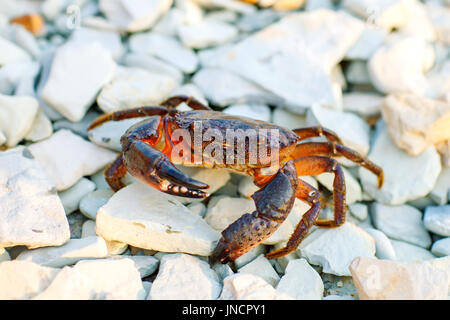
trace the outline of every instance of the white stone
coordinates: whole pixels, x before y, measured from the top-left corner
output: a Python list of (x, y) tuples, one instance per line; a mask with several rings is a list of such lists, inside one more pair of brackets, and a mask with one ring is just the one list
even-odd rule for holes
[(221, 111), (223, 112), (232, 115), (254, 119), (263, 121), (270, 122), (271, 118), (271, 113), (270, 109), (267, 105), (249, 104), (234, 104)]
[(450, 236), (450, 205), (445, 205), (441, 206), (430, 206), (425, 209), (424, 220), (424, 224), (427, 229), (432, 232), (445, 237)]
[(431, 244), (431, 238), (422, 221), (422, 212), (414, 207), (408, 205), (392, 206), (385, 205), (378, 203), (374, 203), (372, 206), (372, 219), (375, 227), (385, 233), (390, 238), (407, 242), (427, 249)]
[[(197, 100), (203, 104), (208, 106), (208, 102), (199, 88), (195, 85), (191, 83), (187, 83), (180, 86), (173, 90), (170, 94), (170, 96), (175, 96), (182, 95), (186, 96), (193, 97)], [(180, 111), (185, 111), (192, 110), (191, 108), (184, 103), (180, 106), (176, 109)], [(182, 109), (184, 107), (186, 109)], [(182, 108), (182, 106), (184, 104), (184, 105)]]
[(113, 196), (114, 192), (109, 189), (99, 189), (101, 190), (96, 190), (85, 195), (80, 201), (79, 208), (81, 212), (85, 216), (90, 219), (95, 220), (98, 209), (108, 202), (109, 199)]
[(80, 136), (84, 138), (88, 138), (88, 133), (87, 129), (95, 119), (99, 117), (101, 114), (95, 111), (88, 111), (81, 121), (75, 123), (65, 119), (57, 120), (53, 125), (55, 131), (62, 129), (67, 129)]
[[(445, 102), (450, 103), (450, 97), (449, 93), (450, 89), (450, 62), (447, 58), (443, 58), (444, 62), (440, 63), (436, 62), (435, 66), (426, 74), (427, 88), (425, 95), (429, 98), (434, 99), (441, 100)], [(438, 51), (437, 47), (435, 50)], [(445, 57), (447, 54), (445, 52)], [(438, 55), (438, 53), (435, 54)]]
[(348, 207), (351, 214), (361, 221), (363, 221), (367, 219), (368, 215), (368, 208), (366, 204), (356, 202), (349, 205)]
[(95, 221), (91, 220), (87, 220), (83, 223), (82, 228), (81, 238), (83, 238), (92, 236), (96, 236), (96, 225)]
[(266, 253), (266, 246), (261, 244), (248, 251), (239, 257), (234, 261), (234, 264), (237, 269), (241, 268), (255, 259), (259, 256)]
[(377, 49), (381, 46), (384, 41), (386, 37), (387, 33), (384, 29), (374, 27), (370, 25), (366, 25), (364, 29), (357, 41), (354, 44), (346, 53), (346, 58), (350, 60), (368, 60)]
[(403, 263), (359, 257), (352, 262), (350, 267), (355, 285), (358, 290), (359, 299), (369, 300), (432, 300), (436, 299), (440, 300), (447, 299), (448, 287), (446, 282), (447, 278), (447, 274), (443, 271), (424, 264), (416, 263)]
[(191, 73), (196, 70), (199, 62), (195, 53), (190, 49), (185, 47), (175, 38), (151, 32), (136, 34), (130, 37), (129, 44), (131, 51), (139, 53), (143, 53), (155, 56), (156, 57), (173, 65), (186, 73)]
[(219, 281), (217, 274), (210, 268), (209, 264), (195, 257), (185, 254), (178, 253), (166, 255), (162, 258), (157, 276), (152, 285), (149, 296), (150, 300), (174, 300), (178, 299), (191, 300), (213, 300), (219, 297), (222, 287)]
[(150, 0), (152, 1), (144, 0), (100, 0), (99, 7), (102, 12), (107, 18), (112, 23), (123, 31), (134, 32), (142, 31), (147, 29), (154, 25), (156, 21), (168, 11), (172, 4), (173, 0)]
[(424, 73), (428, 71), (433, 64), (434, 58), (434, 52), (431, 46), (424, 40), (418, 37), (404, 36), (394, 36), (386, 42), (373, 54), (368, 63), (368, 68), (372, 84), (380, 91), (384, 93), (411, 92), (422, 96), (426, 90), (426, 81)]
[(34, 142), (40, 141), (45, 139), (51, 136), (53, 132), (52, 123), (42, 110), (39, 110), (35, 118), (31, 128), (28, 132), (25, 137), (26, 140)]
[(194, 0), (198, 3), (203, 7), (210, 8), (215, 8), (226, 9), (231, 11), (235, 11), (244, 14), (249, 14), (254, 12), (257, 11), (255, 7), (247, 3), (244, 3), (240, 1), (234, 0)]
[(38, 295), (33, 297), (33, 299), (42, 300), (101, 300), (143, 300), (146, 296), (139, 273), (134, 262), (130, 259), (98, 259), (96, 260), (83, 260), (79, 262), (72, 267), (64, 267), (56, 276), (48, 287)]
[(397, 205), (402, 204), (408, 201), (420, 198), (428, 194), (433, 188), (441, 170), (440, 158), (434, 147), (428, 147), (420, 156), (413, 157), (395, 146), (392, 141), (384, 125), (381, 125), (375, 135), (368, 158), (384, 170), (384, 183), (381, 189), (377, 189), (377, 180), (374, 175), (363, 168), (360, 169), (359, 173), (362, 186), (365, 191), (379, 202), (384, 204)]
[(7, 139), (6, 145), (9, 147), (13, 147), (17, 144), (25, 137), (32, 127), (35, 118), (39, 109), (39, 105), (36, 99), (29, 97), (22, 97), (0, 95), (0, 129)]
[(332, 130), (341, 138), (343, 144), (363, 155), (367, 155), (369, 148), (369, 139), (370, 127), (366, 122), (356, 115), (348, 112), (341, 112), (317, 105), (315, 105), (308, 110), (307, 117), (307, 121), (309, 125), (319, 125)]
[(0, 47), (2, 48), (0, 56), (0, 66), (3, 66), (12, 63), (20, 61), (26, 61), (31, 59), (31, 58), (27, 52), (13, 43), (7, 40), (2, 37), (0, 37)]
[(307, 259), (310, 264), (323, 266), (323, 272), (343, 276), (350, 276), (350, 272), (348, 268), (351, 262), (354, 258), (359, 256), (372, 257), (375, 255), (375, 241), (368, 233), (350, 222), (347, 222), (343, 225), (334, 229), (320, 229), (315, 230), (303, 240), (298, 249), (299, 255)]
[(450, 139), (450, 102), (446, 103), (441, 101), (428, 99), (415, 94), (394, 94), (387, 97), (382, 104), (382, 114), (392, 139), (396, 145), (411, 155), (418, 155), (424, 151), (427, 147)]
[(274, 104), (276, 105), (283, 104), (283, 99), (278, 97), (257, 85), (241, 77), (237, 74), (220, 68), (203, 68), (198, 72), (196, 73), (192, 79), (193, 83), (199, 88), (208, 100), (215, 104), (222, 106), (227, 106), (235, 103)]
[(441, 172), (433, 189), (428, 196), (432, 199), (439, 205), (443, 205), (447, 203), (448, 202), (448, 198), (450, 194), (450, 168), (446, 167), (447, 168), (443, 168)]
[(178, 31), (179, 36), (184, 45), (190, 48), (198, 49), (225, 44), (235, 39), (238, 35), (238, 31), (236, 27), (230, 24), (211, 19), (206, 19), (201, 22), (179, 26)]
[(252, 274), (238, 273), (237, 274), (231, 275), (225, 278), (223, 282), (223, 289), (219, 299), (222, 300), (293, 300), (289, 295), (279, 292), (261, 278)]
[(128, 259), (133, 260), (140, 274), (141, 278), (144, 278), (153, 274), (157, 269), (159, 264), (159, 260), (156, 258), (152, 256), (137, 255), (131, 256), (133, 255), (117, 255), (110, 258), (117, 259)]
[(375, 240), (376, 248), (376, 257), (380, 259), (387, 260), (396, 260), (396, 254), (393, 246), (392, 245), (390, 240), (382, 231), (371, 228), (364, 228), (365, 231)]
[(435, 257), (431, 252), (421, 247), (417, 246), (401, 241), (391, 239), (391, 243), (395, 251), (396, 256), (396, 260), (402, 262), (419, 262), (427, 260), (434, 259)]
[(55, 276), (59, 273), (60, 269), (45, 267), (41, 266), (32, 262), (11, 260), (0, 263), (0, 300), (25, 300), (33, 297), (47, 288)]
[(168, 76), (174, 79), (178, 83), (182, 83), (183, 79), (183, 74), (179, 69), (172, 65), (160, 59), (144, 53), (137, 53), (131, 52), (126, 55), (123, 59), (123, 64), (129, 67), (145, 69), (153, 74), (160, 74)]
[(32, 248), (61, 245), (67, 241), (70, 237), (69, 225), (60, 200), (52, 184), (32, 156), (28, 149), (22, 148), (17, 148), (0, 153), (0, 219), (2, 223), (0, 230), (0, 247), (6, 247), (22, 245)]
[[(209, 185), (209, 188), (204, 190), (209, 194), (213, 194), (222, 187), (225, 186), (231, 177), (230, 172), (226, 169), (213, 169), (201, 167), (194, 167), (177, 165), (176, 167), (184, 173), (190, 177), (196, 180), (200, 181)], [(180, 201), (184, 203), (187, 202), (192, 202), (194, 199), (185, 198), (181, 197), (175, 197)]]
[(350, 62), (346, 70), (345, 76), (346, 76), (347, 81), (352, 84), (369, 85), (371, 85), (371, 80), (366, 61), (356, 60)]
[(431, 251), (434, 255), (439, 257), (444, 256), (450, 256), (450, 237), (448, 237), (439, 240), (433, 243), (433, 246), (431, 247)]
[(38, 62), (25, 60), (11, 63), (0, 68), (0, 93), (8, 95), (34, 96), (34, 85), (35, 79), (38, 74), (40, 70), (40, 66)]
[(405, 24), (401, 25), (398, 29), (399, 32), (423, 38), (425, 40), (431, 42), (435, 41), (437, 37), (437, 33), (433, 25), (430, 16), (428, 11), (427, 13), (427, 6), (419, 1), (416, 0), (412, 1), (404, 1), (407, 9), (407, 19)]
[(94, 101), (100, 89), (112, 79), (116, 65), (110, 52), (103, 47), (98, 42), (83, 44), (67, 44), (58, 48), (53, 61), (49, 77), (42, 92), (42, 99), (72, 122), (76, 122), (81, 120), (90, 106)]
[(116, 32), (98, 29), (81, 27), (74, 30), (69, 39), (70, 43), (76, 43), (79, 45), (87, 43), (98, 42), (106, 49), (111, 52), (112, 56), (114, 60), (119, 61), (124, 53), (125, 49), (122, 44), (120, 34)]
[(183, 15), (182, 20), (183, 24), (189, 26), (189, 25), (198, 23), (202, 21), (204, 17), (204, 14), (202, 9), (198, 3), (194, 0), (175, 0), (175, 8), (179, 9), (182, 13)]
[(443, 165), (445, 166), (443, 167), (450, 167), (450, 140), (443, 143), (438, 144), (436, 147), (437, 151), (440, 153)]
[(321, 300), (323, 296), (324, 286), (320, 276), (308, 263), (305, 259), (296, 259), (289, 262), (284, 275), (281, 279), (276, 288), (279, 292), (287, 294), (297, 300)]
[(174, 79), (169, 76), (148, 71), (143, 69), (133, 68), (122, 68), (116, 74), (110, 83), (106, 84), (102, 89), (97, 98), (97, 103), (101, 110), (107, 113), (115, 111), (150, 105), (159, 105), (178, 84)]
[(10, 259), (10, 256), (8, 252), (3, 248), (0, 248), (0, 262), (7, 261), (11, 260)]
[(97, 225), (96, 233), (108, 240), (113, 240), (127, 243), (135, 247), (166, 252), (183, 252), (207, 256), (211, 254), (217, 244), (220, 234), (203, 221), (201, 217), (193, 213), (174, 198), (138, 182), (130, 185), (116, 192), (106, 205), (98, 209), (96, 221)]
[(249, 273), (260, 277), (268, 283), (274, 287), (276, 287), (280, 278), (279, 276), (272, 266), (268, 259), (263, 256), (265, 255), (261, 255), (256, 258), (242, 267), (238, 269), (238, 273)]
[[(256, 83), (286, 100), (289, 107), (297, 113), (314, 103), (331, 106), (336, 102), (329, 73), (334, 66), (340, 61), (362, 32), (363, 24), (358, 20), (343, 12), (338, 12), (327, 10), (318, 10), (313, 12), (302, 12), (290, 15), (234, 45), (230, 48), (213, 57), (212, 65), (232, 71)], [(339, 42), (331, 40), (336, 38), (340, 38)]]
[(60, 268), (61, 267), (74, 264), (81, 260), (100, 258), (106, 257), (108, 253), (106, 244), (103, 238), (96, 236), (91, 236), (79, 239), (71, 239), (62, 246), (41, 248), (22, 252), (16, 259), (20, 261), (29, 261), (48, 267)]
[(81, 199), (89, 193), (93, 191), (96, 187), (94, 183), (88, 179), (82, 177), (78, 182), (71, 187), (63, 191), (58, 194), (64, 207), (67, 216), (78, 209), (80, 204)]
[(96, 172), (107, 164), (115, 159), (116, 155), (114, 152), (101, 148), (85, 140), (68, 130), (62, 129), (53, 134), (51, 137), (43, 141), (35, 143), (29, 146), (31, 152), (54, 184), (57, 190), (60, 191), (67, 189), (77, 182), (80, 178), (86, 175), (90, 175)]
[(277, 109), (273, 110), (272, 117), (272, 122), (277, 125), (279, 125), (288, 129), (295, 129), (308, 126), (307, 125), (306, 118), (304, 115), (298, 115), (281, 108), (275, 108)]
[(374, 93), (356, 92), (350, 92), (343, 95), (343, 111), (349, 111), (354, 112), (362, 116), (370, 116), (375, 115), (380, 113), (383, 96)]
[(448, 45), (450, 44), (450, 9), (447, 3), (447, 7), (441, 6), (436, 3), (427, 3), (427, 8), (428, 14), (437, 34), (437, 40), (443, 44)]
[[(109, 241), (105, 240), (106, 245), (108, 254), (108, 256), (112, 256), (119, 255), (123, 253), (127, 250), (128, 246), (128, 244), (117, 241)], [(92, 236), (96, 236), (96, 225), (95, 221), (91, 220), (87, 220), (83, 223), (82, 227), (81, 238), (89, 237)]]
[(152, 27), (152, 31), (157, 33), (162, 34), (169, 36), (177, 36), (177, 31), (179, 26), (184, 24), (184, 20), (185, 14), (180, 8), (172, 7), (167, 13), (158, 20), (156, 24)]
[[(358, 182), (352, 175), (349, 171), (342, 167), (342, 170), (344, 175), (344, 179), (346, 191), (346, 203), (351, 204), (362, 200), (362, 191), (360, 186)], [(332, 191), (333, 189), (333, 182), (335, 178), (334, 173), (323, 173), (315, 177), (317, 180), (329, 190)]]

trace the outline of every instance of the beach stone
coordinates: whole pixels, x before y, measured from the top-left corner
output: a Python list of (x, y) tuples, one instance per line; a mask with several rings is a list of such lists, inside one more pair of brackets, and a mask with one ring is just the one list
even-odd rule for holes
[(183, 252), (207, 256), (211, 254), (217, 244), (220, 234), (203, 221), (201, 217), (192, 212), (173, 197), (158, 191), (144, 184), (136, 182), (116, 192), (107, 203), (98, 210), (96, 219), (97, 227), (96, 232), (106, 240), (111, 240), (123, 242), (139, 248), (168, 252)]
[(95, 221), (91, 220), (87, 220), (83, 223), (82, 228), (81, 238), (83, 238), (92, 236), (96, 236), (96, 225)]
[(102, 87), (112, 79), (116, 66), (110, 52), (103, 47), (98, 42), (83, 44), (69, 43), (60, 47), (56, 51), (49, 77), (42, 92), (42, 96), (43, 100), (69, 120), (75, 122), (80, 121), (95, 100), (98, 93)]
[(347, 82), (351, 84), (355, 84), (365, 86), (372, 86), (371, 80), (366, 61), (356, 60), (354, 61), (350, 61), (350, 62), (347, 68), (346, 67), (345, 75)]
[(112, 80), (112, 81), (104, 86), (97, 98), (97, 103), (101, 110), (107, 113), (115, 111), (134, 108), (149, 105), (157, 105), (165, 99), (173, 89), (177, 87), (177, 82), (169, 76), (148, 71), (143, 69), (133, 68), (120, 68)]
[(88, 193), (84, 195), (80, 202), (79, 206), (80, 212), (88, 218), (94, 220), (96, 219), (97, 212), (103, 205), (107, 203), (110, 198), (114, 195), (113, 191), (109, 189), (99, 189), (101, 190), (96, 190)]
[(276, 287), (277, 291), (287, 294), (297, 300), (321, 300), (323, 296), (324, 286), (321, 277), (308, 263), (305, 259), (296, 259), (289, 262), (283, 276)]
[(448, 202), (448, 198), (450, 195), (450, 168), (446, 167), (442, 169), (442, 170), (433, 189), (428, 196), (439, 205), (443, 205), (447, 203)]
[(152, 256), (136, 255), (129, 255), (123, 254), (125, 255), (119, 255), (113, 256), (110, 258), (117, 259), (129, 259), (133, 261), (140, 274), (141, 278), (143, 278), (147, 277), (151, 275), (158, 269), (159, 261), (158, 259)]
[(324, 273), (329, 273), (341, 276), (350, 276), (350, 272), (348, 268), (351, 262), (354, 258), (359, 256), (374, 257), (376, 249), (374, 239), (364, 230), (349, 222), (347, 222), (338, 228), (332, 229), (317, 229), (310, 233), (303, 241), (297, 250), (300, 256), (306, 258), (310, 264), (322, 266)]
[(23, 245), (29, 248), (36, 248), (46, 246), (58, 246), (66, 242), (70, 238), (69, 226), (62, 203), (57, 195), (53, 185), (43, 171), (28, 149), (20, 147), (0, 153), (0, 218), (3, 226), (0, 230), (0, 247), (9, 247)]
[(409, 94), (408, 93), (390, 95), (383, 101), (382, 108), (382, 114), (390, 135), (394, 143), (409, 154), (414, 155), (418, 155), (424, 151), (427, 147), (450, 139), (450, 102), (446, 103), (441, 101), (428, 99), (415, 94)]
[(267, 105), (247, 104), (234, 104), (224, 109), (222, 112), (232, 115), (249, 118), (258, 120), (263, 121), (270, 122), (271, 117), (271, 113), (270, 109)]
[(265, 254), (267, 250), (266, 251), (266, 246), (262, 244), (260, 244), (242, 255), (235, 260), (234, 259), (234, 264), (237, 270), (241, 268), (255, 259), (261, 255)]
[(63, 191), (58, 194), (64, 207), (67, 216), (68, 215), (75, 211), (79, 209), (80, 202), (83, 197), (94, 190), (96, 187), (94, 183), (88, 179), (82, 177), (78, 182), (71, 187)]
[[(346, 168), (342, 168), (346, 189), (346, 204), (352, 204), (358, 201), (362, 201), (362, 191), (360, 186), (358, 182)], [(333, 182), (335, 177), (333, 173), (323, 173), (316, 176), (316, 179), (329, 190), (332, 191), (333, 189)]]
[(84, 138), (88, 138), (88, 128), (93, 121), (101, 115), (101, 114), (95, 111), (88, 111), (81, 121), (75, 123), (68, 120), (63, 119), (55, 121), (53, 124), (54, 131), (57, 131), (61, 129), (67, 129), (80, 136)]
[(152, 285), (149, 296), (150, 300), (172, 300), (176, 299), (197, 300), (214, 300), (219, 297), (222, 287), (219, 281), (217, 274), (210, 268), (209, 264), (195, 257), (186, 254), (178, 253), (165, 255), (161, 260), (158, 274)]
[(387, 31), (381, 28), (372, 27), (369, 23), (364, 29), (360, 36), (351, 48), (346, 52), (346, 58), (350, 60), (368, 60), (372, 55), (383, 43), (387, 35)]
[(231, 275), (225, 278), (223, 282), (223, 289), (219, 299), (222, 300), (293, 300), (289, 295), (279, 292), (261, 278), (252, 274), (238, 273), (237, 274)]
[(446, 256), (450, 256), (450, 237), (448, 237), (439, 240), (433, 243), (433, 246), (431, 247), (431, 251), (434, 255), (439, 257)]
[(399, 205), (412, 200), (418, 199), (428, 194), (433, 188), (441, 170), (440, 158), (434, 147), (430, 146), (422, 153), (415, 157), (409, 155), (405, 152), (394, 145), (384, 125), (380, 125), (375, 135), (368, 158), (382, 168), (383, 168), (385, 180), (381, 189), (377, 189), (377, 181), (374, 175), (363, 168), (360, 168), (359, 175), (363, 188), (368, 194), (381, 203), (391, 205)]
[(68, 265), (74, 264), (81, 260), (89, 259), (102, 258), (106, 257), (108, 254), (106, 244), (102, 237), (95, 236), (92, 236), (79, 239), (71, 239), (62, 246), (41, 248), (22, 252), (16, 259), (19, 261), (29, 261), (48, 267), (59, 268)]
[(40, 108), (37, 113), (31, 128), (28, 132), (24, 138), (29, 141), (35, 142), (43, 140), (51, 136), (53, 132), (52, 124), (50, 120)]
[(431, 22), (436, 30), (437, 36), (437, 40), (441, 43), (446, 45), (450, 45), (450, 9), (447, 2), (447, 7), (442, 6), (438, 3), (430, 1), (426, 3), (428, 16), (430, 17)]
[(420, 262), (436, 258), (431, 252), (421, 247), (414, 245), (410, 244), (406, 242), (390, 239), (392, 245), (395, 251), (396, 256), (396, 260), (402, 262)]
[(375, 240), (376, 248), (376, 257), (380, 259), (387, 260), (396, 260), (396, 254), (394, 248), (391, 243), (390, 239), (386, 236), (386, 234), (379, 230), (371, 228), (364, 228), (365, 231)]
[(424, 219), (424, 224), (426, 228), (430, 231), (439, 235), (447, 237), (450, 236), (450, 205), (444, 205), (442, 206), (430, 206), (425, 209)]
[(343, 94), (343, 110), (352, 112), (356, 113), (361, 116), (365, 117), (379, 114), (381, 110), (381, 105), (383, 101), (383, 96), (375, 93), (357, 92), (351, 92)]
[(238, 269), (238, 273), (249, 273), (260, 277), (268, 283), (274, 287), (276, 287), (280, 279), (280, 277), (275, 270), (267, 258), (264, 257), (264, 255), (259, 255), (259, 256), (244, 266)]
[(40, 65), (35, 61), (20, 61), (8, 64), (0, 68), (0, 93), (7, 95), (34, 96), (34, 83), (38, 74), (40, 70)]
[[(180, 86), (174, 89), (170, 94), (170, 96), (175, 96), (182, 95), (186, 96), (193, 97), (200, 102), (208, 107), (209, 103), (208, 102), (199, 88), (195, 85), (191, 83), (187, 83)], [(182, 111), (189, 111), (193, 109), (186, 105), (186, 103), (181, 103), (177, 108), (177, 110)]]
[(373, 222), (376, 228), (382, 231), (390, 238), (406, 242), (425, 248), (431, 247), (431, 238), (422, 221), (422, 212), (414, 207), (408, 205), (390, 206), (378, 203), (374, 203), (371, 208)]
[(277, 109), (273, 110), (272, 117), (272, 122), (275, 124), (279, 125), (288, 129), (295, 129), (308, 126), (307, 125), (306, 116), (302, 115), (295, 114), (284, 109), (280, 108), (275, 108)]
[(39, 109), (39, 105), (36, 99), (29, 97), (8, 96), (0, 94), (0, 129), (6, 138), (6, 145), (9, 147), (14, 147), (24, 138), (31, 129)]
[(376, 259), (364, 257), (358, 257), (352, 263), (350, 267), (355, 285), (358, 290), (359, 298), (365, 300), (424, 300), (438, 300), (447, 299), (448, 290), (448, 286), (446, 282), (447, 274), (441, 270), (419, 263), (403, 263)]
[(404, 1), (407, 9), (407, 18), (406, 23), (399, 27), (398, 30), (402, 33), (420, 37), (430, 42), (436, 41), (437, 37), (437, 33), (433, 25), (429, 14), (427, 10), (427, 6), (423, 3), (419, 1)]
[(117, 155), (113, 152), (102, 148), (81, 138), (70, 131), (65, 129), (61, 129), (53, 134), (50, 138), (33, 144), (28, 147), (30, 151), (54, 184), (58, 191), (64, 190), (72, 186), (83, 176), (93, 174), (114, 160)]
[(238, 35), (238, 31), (236, 27), (230, 24), (212, 19), (205, 19), (197, 23), (183, 25), (178, 28), (178, 35), (185, 46), (196, 49), (200, 49), (208, 47), (221, 45), (229, 42), (235, 39)]
[(366, 204), (356, 202), (356, 203), (349, 204), (348, 208), (349, 208), (350, 213), (358, 219), (358, 220), (363, 221), (367, 219), (368, 215), (368, 208)]
[(450, 167), (450, 140), (447, 141), (442, 143), (441, 143), (436, 146), (437, 151), (440, 153), (443, 165), (446, 167)]
[(27, 61), (31, 60), (31, 58), (29, 54), (24, 50), (12, 42), (2, 37), (0, 37), (0, 46), (2, 49), (2, 51), (0, 55), (0, 66), (4, 66), (13, 63), (21, 61)]

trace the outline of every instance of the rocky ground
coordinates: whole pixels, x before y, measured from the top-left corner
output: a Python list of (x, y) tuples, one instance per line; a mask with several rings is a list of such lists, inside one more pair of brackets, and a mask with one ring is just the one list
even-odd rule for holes
[[(260, 1), (261, 7), (233, 0), (154, 0), (150, 1), (98, 0), (3, 0), (0, 5), (0, 272), (0, 299), (427, 299), (447, 299), (450, 277), (450, 2), (446, 0), (374, 0)], [(344, 167), (348, 207), (347, 223), (336, 229), (314, 229), (295, 252), (276, 260), (265, 259), (264, 253), (284, 245), (308, 206), (297, 199), (291, 214), (274, 235), (230, 265), (209, 265), (208, 259), (224, 228), (244, 213), (254, 211), (254, 203), (249, 197), (256, 189), (251, 179), (223, 170), (183, 168), (192, 177), (211, 185), (211, 196), (203, 201), (168, 196), (128, 177), (128, 186), (114, 194), (103, 178), (104, 167), (113, 160), (120, 149), (119, 137), (138, 119), (107, 123), (87, 133), (87, 126), (101, 113), (143, 105), (154, 105), (174, 94), (190, 95), (222, 112), (263, 120), (293, 128), (319, 124), (335, 131), (347, 145), (383, 167), (386, 179), (382, 189), (377, 189), (375, 175), (341, 158)], [(329, 196), (333, 186), (332, 174), (303, 178)], [(300, 10), (284, 10), (301, 4)], [(322, 214), (333, 212), (327, 206)]]

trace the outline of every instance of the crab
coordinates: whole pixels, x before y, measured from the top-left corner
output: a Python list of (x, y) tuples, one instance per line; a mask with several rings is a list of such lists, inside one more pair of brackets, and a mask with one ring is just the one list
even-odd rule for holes
[[(105, 180), (115, 192), (125, 186), (123, 179), (128, 172), (137, 179), (161, 191), (171, 195), (194, 198), (205, 198), (209, 196), (206, 190), (209, 186), (188, 176), (177, 168), (177, 164), (214, 168), (225, 168), (253, 177), (254, 184), (259, 188), (251, 197), (254, 201), (256, 210), (251, 213), (246, 213), (232, 223), (223, 231), (216, 247), (210, 257), (211, 263), (226, 263), (234, 260), (258, 245), (273, 234), (288, 216), (297, 197), (311, 206), (301, 218), (284, 247), (264, 254), (269, 259), (282, 257), (296, 249), (313, 225), (325, 228), (333, 228), (341, 226), (346, 219), (345, 186), (343, 171), (340, 164), (332, 157), (342, 156), (369, 170), (377, 176), (378, 187), (382, 187), (384, 174), (381, 168), (355, 151), (343, 145), (339, 137), (331, 130), (318, 126), (308, 127), (290, 130), (271, 123), (227, 114), (213, 110), (192, 97), (182, 96), (174, 96), (164, 101), (158, 106), (148, 106), (118, 111), (101, 115), (90, 126), (88, 131), (106, 122), (141, 117), (147, 117), (130, 127), (121, 138), (122, 150), (115, 160), (105, 168)], [(264, 140), (270, 148), (267, 157), (276, 155), (276, 168), (265, 159), (249, 162), (252, 144), (244, 142), (244, 149), (238, 152), (233, 140), (232, 144), (217, 140), (200, 143), (200, 157), (189, 153), (193, 148), (188, 139), (175, 135), (177, 128), (195, 135), (195, 126), (200, 124), (202, 133), (209, 129), (224, 136), (227, 130), (264, 130), (278, 133), (274, 135), (262, 135), (255, 143), (259, 146)], [(317, 219), (321, 208), (320, 192), (315, 188), (298, 177), (303, 176), (314, 176), (326, 172), (334, 174), (333, 193), (334, 219)], [(244, 155), (240, 161), (225, 162), (216, 160), (207, 149), (215, 143), (215, 150), (226, 149), (234, 155)], [(327, 140), (322, 142), (301, 141), (310, 138), (323, 136)], [(176, 107), (184, 102), (190, 107), (190, 111), (178, 111)], [(179, 145), (186, 147), (180, 150)]]

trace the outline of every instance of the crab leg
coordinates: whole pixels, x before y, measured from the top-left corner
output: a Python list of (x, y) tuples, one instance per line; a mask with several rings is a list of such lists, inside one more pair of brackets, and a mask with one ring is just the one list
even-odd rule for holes
[(179, 95), (181, 96), (176, 96), (168, 98), (168, 99), (161, 103), (161, 105), (166, 107), (169, 108), (175, 108), (180, 104), (184, 102), (190, 107), (195, 110), (212, 110), (210, 107), (203, 104), (194, 98), (193, 97), (183, 96)]
[(112, 163), (108, 165), (104, 173), (106, 181), (113, 191), (117, 191), (122, 188), (126, 185), (122, 182), (122, 178), (126, 176), (127, 170), (123, 162), (123, 159), (121, 153)]
[(296, 170), (292, 160), (287, 162), (263, 188), (253, 194), (252, 197), (256, 206), (256, 211), (245, 214), (231, 224), (222, 232), (222, 236), (216, 248), (210, 258), (211, 263), (219, 262), (224, 263), (232, 261), (253, 248), (273, 234), (290, 213), (295, 199), (298, 180)]
[(292, 158), (298, 158), (302, 157), (315, 155), (332, 156), (343, 156), (348, 159), (362, 166), (370, 171), (375, 174), (378, 178), (378, 187), (380, 188), (383, 184), (384, 177), (383, 170), (378, 166), (365, 157), (363, 157), (355, 151), (351, 149), (340, 144), (336, 144), (335, 142), (310, 142), (306, 143), (298, 144), (294, 150), (291, 155)]
[(266, 258), (271, 259), (278, 258), (290, 253), (295, 250), (307, 234), (310, 228), (314, 225), (317, 218), (319, 214), (321, 205), (320, 202), (320, 196), (319, 191), (307, 183), (299, 179), (297, 188), (296, 197), (301, 200), (306, 202), (312, 206), (302, 217), (296, 227), (293, 233), (290, 237), (285, 247), (270, 252), (265, 255)]
[(334, 212), (334, 220), (317, 220), (316, 225), (323, 227), (328, 227), (333, 228), (342, 225), (345, 221), (346, 211), (345, 198), (346, 192), (343, 172), (341, 167), (335, 159), (321, 156), (307, 156), (295, 160), (295, 165), (299, 176), (308, 176), (317, 175), (326, 172), (333, 172), (335, 176), (333, 186)]
[(338, 143), (342, 143), (340, 138), (337, 135), (337, 134), (330, 130), (322, 127), (320, 126), (315, 126), (311, 127), (308, 127), (296, 129), (291, 130), (299, 136), (299, 141), (314, 137), (318, 137), (325, 136), (328, 141), (330, 141)]

